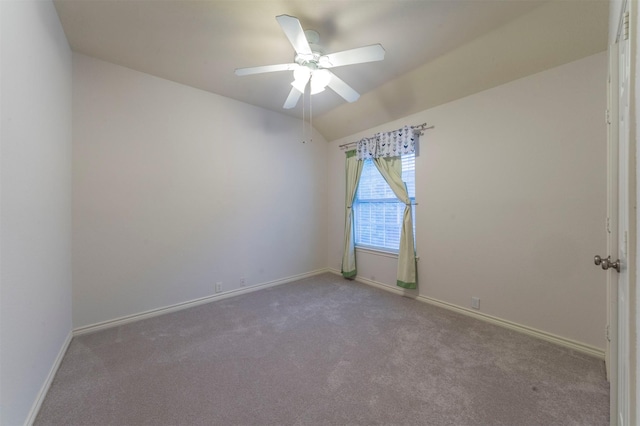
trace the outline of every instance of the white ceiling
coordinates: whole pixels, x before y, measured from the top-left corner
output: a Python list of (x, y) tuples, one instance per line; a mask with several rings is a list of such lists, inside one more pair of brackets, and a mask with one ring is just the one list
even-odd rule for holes
[[(542, 1), (508, 0), (351, 0), (259, 0), (54, 0), (57, 10), (72, 50), (133, 69), (286, 114), (302, 117), (302, 100), (294, 110), (283, 110), (282, 106), (290, 90), (292, 71), (237, 77), (234, 68), (293, 62), (294, 51), (274, 18), (279, 14), (297, 16), (304, 28), (319, 31), (321, 46), (329, 53), (381, 42), (386, 51), (385, 61), (334, 68), (333, 72), (362, 95), (359, 101), (349, 105), (330, 89), (313, 96), (314, 126), (330, 141), (514, 79), (607, 49), (608, 2), (604, 0)], [(408, 106), (404, 100), (408, 94), (411, 101)]]

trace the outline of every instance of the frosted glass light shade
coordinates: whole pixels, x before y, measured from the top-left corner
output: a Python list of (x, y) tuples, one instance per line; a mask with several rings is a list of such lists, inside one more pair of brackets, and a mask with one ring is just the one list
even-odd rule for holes
[(308, 68), (300, 66), (294, 70), (294, 82), (291, 83), (292, 86), (302, 93), (304, 93), (305, 88), (311, 76), (311, 72)]
[(311, 79), (311, 95), (322, 92), (326, 87), (329, 83), (331, 79), (331, 73), (325, 69), (321, 69), (313, 72)]

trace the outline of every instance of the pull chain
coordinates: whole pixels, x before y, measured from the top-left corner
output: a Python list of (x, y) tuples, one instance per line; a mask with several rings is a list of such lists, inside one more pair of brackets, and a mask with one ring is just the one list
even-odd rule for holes
[(306, 87), (302, 94), (303, 105), (302, 110), (303, 110), (302, 125), (302, 142), (303, 144), (306, 143), (305, 138), (305, 115), (306, 95)]
[(306, 110), (307, 90), (304, 90), (302, 97), (302, 108), (303, 112), (302, 117), (302, 143), (306, 143), (307, 135), (309, 138), (309, 142), (313, 142), (313, 119), (312, 102), (311, 95), (309, 95), (309, 117), (310, 121), (309, 126), (309, 134), (307, 134), (306, 125), (306, 113), (305, 115)]
[(312, 104), (311, 94), (310, 96), (309, 102), (310, 116), (310, 121), (309, 138), (310, 142), (313, 142), (313, 117)]

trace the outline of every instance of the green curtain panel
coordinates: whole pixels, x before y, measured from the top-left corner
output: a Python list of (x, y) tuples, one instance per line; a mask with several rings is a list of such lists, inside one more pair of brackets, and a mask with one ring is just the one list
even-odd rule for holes
[(417, 288), (417, 279), (415, 250), (415, 246), (413, 236), (413, 228), (411, 210), (411, 203), (406, 186), (402, 179), (402, 165), (400, 157), (380, 157), (373, 159), (375, 165), (398, 199), (405, 203), (405, 208), (403, 218), (403, 225), (401, 231), (398, 261), (397, 280), (397, 285), (407, 289), (413, 289)]
[(362, 170), (363, 166), (363, 161), (356, 159), (356, 150), (351, 150), (346, 152), (346, 176), (345, 223), (344, 242), (342, 264), (341, 269), (342, 275), (346, 278), (354, 278), (357, 274), (355, 253), (354, 230), (354, 220), (352, 207)]

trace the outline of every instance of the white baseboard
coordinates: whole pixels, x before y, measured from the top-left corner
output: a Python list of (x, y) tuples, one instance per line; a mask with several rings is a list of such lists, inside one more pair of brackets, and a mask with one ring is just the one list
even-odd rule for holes
[[(503, 327), (549, 342), (554, 343), (585, 354), (604, 360), (605, 356), (604, 350), (570, 339), (513, 322), (466, 308), (460, 306), (421, 295), (415, 296), (401, 288), (378, 282), (369, 279), (356, 276), (355, 280), (359, 282), (397, 294), (415, 299), (421, 302), (426, 303), (453, 311), (468, 316)], [(329, 271), (338, 275), (342, 275), (339, 271), (329, 267)]]
[(63, 358), (66, 353), (72, 339), (72, 332), (69, 332), (59, 351), (59, 352), (40, 390), (37, 395), (36, 399), (33, 404), (25, 421), (25, 426), (31, 426), (34, 422), (38, 414), (47, 393), (59, 368)]
[(118, 326), (161, 315), (197, 306), (215, 301), (237, 296), (303, 279), (324, 273), (329, 272), (328, 267), (317, 270), (280, 279), (250, 286), (192, 300), (135, 314), (130, 315), (85, 326), (79, 327), (73, 330), (73, 336), (77, 336), (94, 332), (101, 330)]
[(481, 320), (522, 333), (536, 338), (560, 345), (579, 352), (604, 360), (605, 356), (604, 350), (570, 339), (540, 330), (496, 317), (435, 299), (423, 296), (418, 296), (417, 300), (426, 303), (444, 308)]

